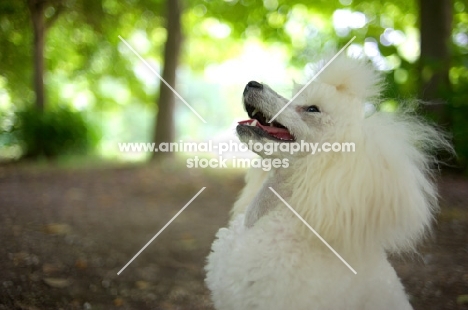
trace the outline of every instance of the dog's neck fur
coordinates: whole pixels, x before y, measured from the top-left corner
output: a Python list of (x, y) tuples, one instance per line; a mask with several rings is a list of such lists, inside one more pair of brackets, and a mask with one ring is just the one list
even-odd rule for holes
[(285, 182), (291, 174), (291, 169), (283, 169), (272, 169), (269, 173), (267, 178), (258, 192), (247, 208), (244, 223), (246, 227), (250, 228), (262, 217), (278, 205), (279, 198), (270, 190), (270, 186), (283, 197), (286, 201), (292, 194), (291, 188), (286, 185)]

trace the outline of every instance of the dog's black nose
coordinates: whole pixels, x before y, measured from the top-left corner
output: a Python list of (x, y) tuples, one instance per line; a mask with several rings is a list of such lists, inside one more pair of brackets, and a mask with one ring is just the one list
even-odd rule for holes
[(262, 84), (255, 81), (251, 81), (249, 82), (248, 82), (244, 89), (243, 94), (245, 95), (247, 92), (249, 88), (253, 88), (262, 89), (263, 87), (263, 85)]
[(262, 89), (263, 87), (263, 85), (262, 84), (255, 81), (251, 81), (249, 82), (248, 82), (247, 86), (249, 87)]

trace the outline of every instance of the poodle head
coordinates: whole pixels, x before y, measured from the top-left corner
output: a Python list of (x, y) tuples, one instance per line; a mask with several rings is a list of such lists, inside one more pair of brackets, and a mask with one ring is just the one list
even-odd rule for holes
[[(250, 119), (239, 123), (237, 130), (240, 140), (247, 144), (249, 140), (264, 143), (278, 143), (305, 142), (309, 143), (338, 142), (346, 142), (356, 133), (365, 116), (365, 109), (366, 101), (379, 95), (382, 80), (380, 74), (368, 63), (363, 60), (352, 59), (342, 56), (328, 62), (319, 63), (315, 68), (314, 75), (306, 85), (296, 84), (294, 88), (294, 95), (290, 101), (278, 94), (267, 85), (252, 81), (247, 84), (244, 90), (243, 97), (244, 106)], [(273, 155), (280, 156), (280, 151)]]
[(319, 63), (315, 68), (313, 78), (306, 85), (297, 85), (291, 102), (279, 95), (266, 85), (249, 81), (244, 91), (244, 104), (250, 119), (239, 123), (237, 130), (240, 139), (245, 143), (252, 141), (263, 143), (306, 143), (320, 145), (326, 143), (355, 143), (355, 152), (325, 152), (314, 154), (297, 152), (291, 155), (280, 150), (270, 155), (258, 152), (260, 156), (288, 157), (290, 162), (288, 169), (278, 169), (278, 174), (268, 174), (272, 178), (279, 178), (276, 187), (282, 186), (287, 199), (300, 215), (328, 241), (343, 248), (348, 248), (352, 254), (355, 247), (372, 246), (378, 245), (387, 250), (396, 251), (411, 249), (425, 233), (430, 225), (434, 212), (438, 209), (437, 190), (433, 178), (433, 168), (438, 159), (434, 155), (435, 150), (452, 150), (444, 134), (410, 111), (400, 110), (393, 112), (378, 111), (366, 118), (366, 102), (374, 102), (381, 92), (382, 76), (367, 62), (340, 56), (330, 62)]

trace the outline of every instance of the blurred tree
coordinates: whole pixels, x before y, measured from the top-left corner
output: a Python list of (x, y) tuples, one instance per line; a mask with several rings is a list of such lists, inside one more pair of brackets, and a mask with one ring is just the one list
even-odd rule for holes
[[(45, 132), (68, 130), (75, 133), (82, 129), (87, 123), (69, 122), (65, 119), (61, 120), (55, 118), (70, 116), (68, 120), (73, 119), (81, 119), (82, 115), (65, 106), (69, 114), (57, 113), (55, 108), (51, 110), (48, 106), (48, 98), (45, 85), (44, 76), (47, 71), (45, 51), (47, 47), (47, 34), (59, 17), (73, 10), (80, 12), (79, 8), (84, 8), (89, 0), (84, 0), (77, 3), (63, 0), (23, 0), (4, 3), (0, 4), (0, 21), (3, 28), (8, 30), (7, 34), (1, 38), (2, 43), (1, 47), (5, 54), (0, 59), (5, 60), (10, 66), (1, 69), (0, 73), (6, 77), (8, 82), (7, 86), (11, 91), (11, 97), (16, 104), (16, 115), (8, 122), (14, 125), (15, 132), (26, 132), (25, 128), (37, 128), (35, 135), (28, 135), (18, 134), (18, 142), (24, 147), (23, 156), (30, 158), (36, 158), (42, 155), (51, 155), (46, 144), (50, 143), (63, 144), (65, 148), (83, 137), (87, 137), (87, 132), (83, 132), (79, 135), (68, 137), (72, 140), (65, 142), (57, 140), (52, 142), (55, 136), (44, 136)], [(28, 121), (41, 120), (28, 125), (21, 115), (35, 115), (35, 118), (27, 118)], [(33, 87), (33, 96), (28, 96), (29, 82)], [(64, 124), (69, 127), (62, 126), (54, 129), (52, 124)], [(88, 16), (95, 16), (95, 11), (85, 14)], [(33, 143), (35, 147), (25, 147)], [(32, 80), (28, 79), (32, 71)], [(15, 100), (19, 97), (23, 100)], [(93, 3), (100, 3), (100, 0)]]
[(46, 37), (47, 33), (64, 10), (76, 12), (84, 16), (83, 20), (87, 22), (96, 29), (100, 30), (99, 18), (102, 17), (102, 0), (82, 0), (77, 2), (73, 2), (62, 0), (26, 0), (28, 3), (28, 7), (30, 14), (31, 23), (33, 30), (33, 76), (33, 82), (36, 99), (35, 104), (39, 111), (43, 111), (46, 104), (46, 92), (44, 84), (45, 57), (44, 52), (46, 44)]
[[(176, 73), (178, 66), (182, 41), (181, 18), (181, 10), (179, 0), (166, 0), (167, 7), (166, 24), (167, 38), (165, 43), (162, 78), (175, 89), (176, 81)], [(164, 142), (174, 142), (174, 112), (175, 96), (172, 90), (161, 81), (159, 95), (157, 102), (158, 111), (155, 125), (154, 142), (158, 145)], [(169, 156), (173, 153), (167, 152), (153, 152), (153, 159)]]
[(38, 0), (29, 0), (28, 2), (33, 30), (33, 55), (34, 75), (34, 79), (33, 83), (36, 97), (36, 106), (39, 111), (43, 111), (44, 107), (44, 83), (43, 79), (44, 71), (44, 50), (46, 26), (44, 13), (46, 5), (46, 1)]
[(448, 110), (447, 97), (450, 93), (450, 89), (449, 72), (451, 64), (451, 52), (452, 48), (451, 44), (453, 5), (452, 0), (419, 0), (420, 18), (420, 44), (421, 48), (420, 63), (420, 98), (432, 104), (426, 106), (426, 109), (435, 120), (446, 128), (450, 128), (452, 124)]

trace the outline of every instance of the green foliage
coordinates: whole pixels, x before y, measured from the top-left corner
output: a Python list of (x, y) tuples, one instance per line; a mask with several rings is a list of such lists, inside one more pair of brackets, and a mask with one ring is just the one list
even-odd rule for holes
[(454, 143), (459, 159), (460, 164), (464, 167), (468, 167), (468, 45), (466, 41), (468, 37), (468, 14), (466, 11), (468, 8), (466, 1), (454, 1), (453, 35), (452, 54), (452, 64), (449, 75), (451, 85), (452, 89), (447, 94), (447, 101), (452, 119), (453, 123), (452, 129)]
[[(371, 57), (376, 64), (384, 64), (388, 87), (383, 97), (396, 102), (403, 98), (416, 97), (421, 78), (418, 66), (418, 1), (330, 0), (307, 1), (303, 0), (184, 0), (183, 8), (184, 45), (178, 79), (187, 84), (179, 89), (194, 104), (195, 108), (207, 115), (219, 113), (219, 104), (210, 104), (205, 90), (199, 80), (207, 68), (239, 56), (247, 43), (253, 40), (269, 47), (281, 47), (290, 57), (289, 65), (294, 68), (302, 68), (317, 56), (340, 48), (355, 35), (356, 39), (348, 50), (360, 51), (369, 56), (368, 47), (376, 47), (377, 54)], [(160, 82), (119, 39), (119, 35), (129, 42), (156, 71), (161, 72), (163, 47), (166, 37), (166, 23), (165, 0), (53, 0), (46, 9), (47, 20), (55, 19), (55, 23), (47, 30), (45, 55), (46, 61), (45, 73), (47, 109), (59, 110), (54, 104), (64, 102), (90, 113), (110, 115), (128, 115), (125, 111), (138, 104), (152, 113), (158, 111), (154, 104)], [(32, 33), (27, 1), (0, 1), (0, 90), (4, 89), (8, 94), (7, 110), (13, 111), (33, 101), (32, 80)], [(454, 0), (450, 80), (452, 88), (444, 95), (452, 120), (451, 129), (461, 163), (468, 164), (467, 118), (468, 108), (468, 46), (467, 42), (468, 18), (466, 1)], [(200, 131), (209, 136), (214, 128), (197, 126), (197, 120), (184, 108), (177, 116), (178, 133)], [(346, 25), (346, 18), (354, 15), (364, 17), (365, 21), (361, 26)], [(389, 35), (400, 35), (400, 42), (388, 40)], [(13, 136), (4, 135), (2, 143), (11, 142)], [(209, 92), (217, 96), (215, 90), (221, 85), (212, 85)], [(211, 124), (218, 124), (226, 119), (216, 118)], [(2, 108), (2, 97), (0, 93), (0, 111)]]
[(452, 120), (452, 126), (451, 130), (453, 135), (453, 140), (456, 151), (458, 155), (458, 160), (462, 167), (468, 167), (468, 122), (467, 118), (468, 114), (468, 76), (467, 63), (464, 68), (459, 68), (464, 73), (459, 76), (457, 84), (452, 84), (452, 93), (448, 96), (449, 100), (449, 110)]
[(11, 97), (17, 98), (16, 102), (23, 104), (31, 101), (34, 97), (32, 89), (32, 59), (31, 55), (32, 45), (32, 32), (30, 19), (26, 1), (0, 1), (0, 64), (0, 76), (5, 77), (7, 81), (6, 87)]
[(54, 158), (60, 155), (69, 154), (84, 154), (94, 147), (97, 143), (99, 139), (98, 133), (89, 123), (81, 112), (74, 111), (66, 107), (60, 107), (41, 112), (34, 108), (27, 108), (15, 113), (13, 120), (13, 125), (10, 129), (0, 132), (0, 136), (5, 136), (4, 141), (10, 144), (17, 144), (21, 146), (22, 150), (22, 156), (27, 158), (32, 157), (46, 156), (48, 158)]

